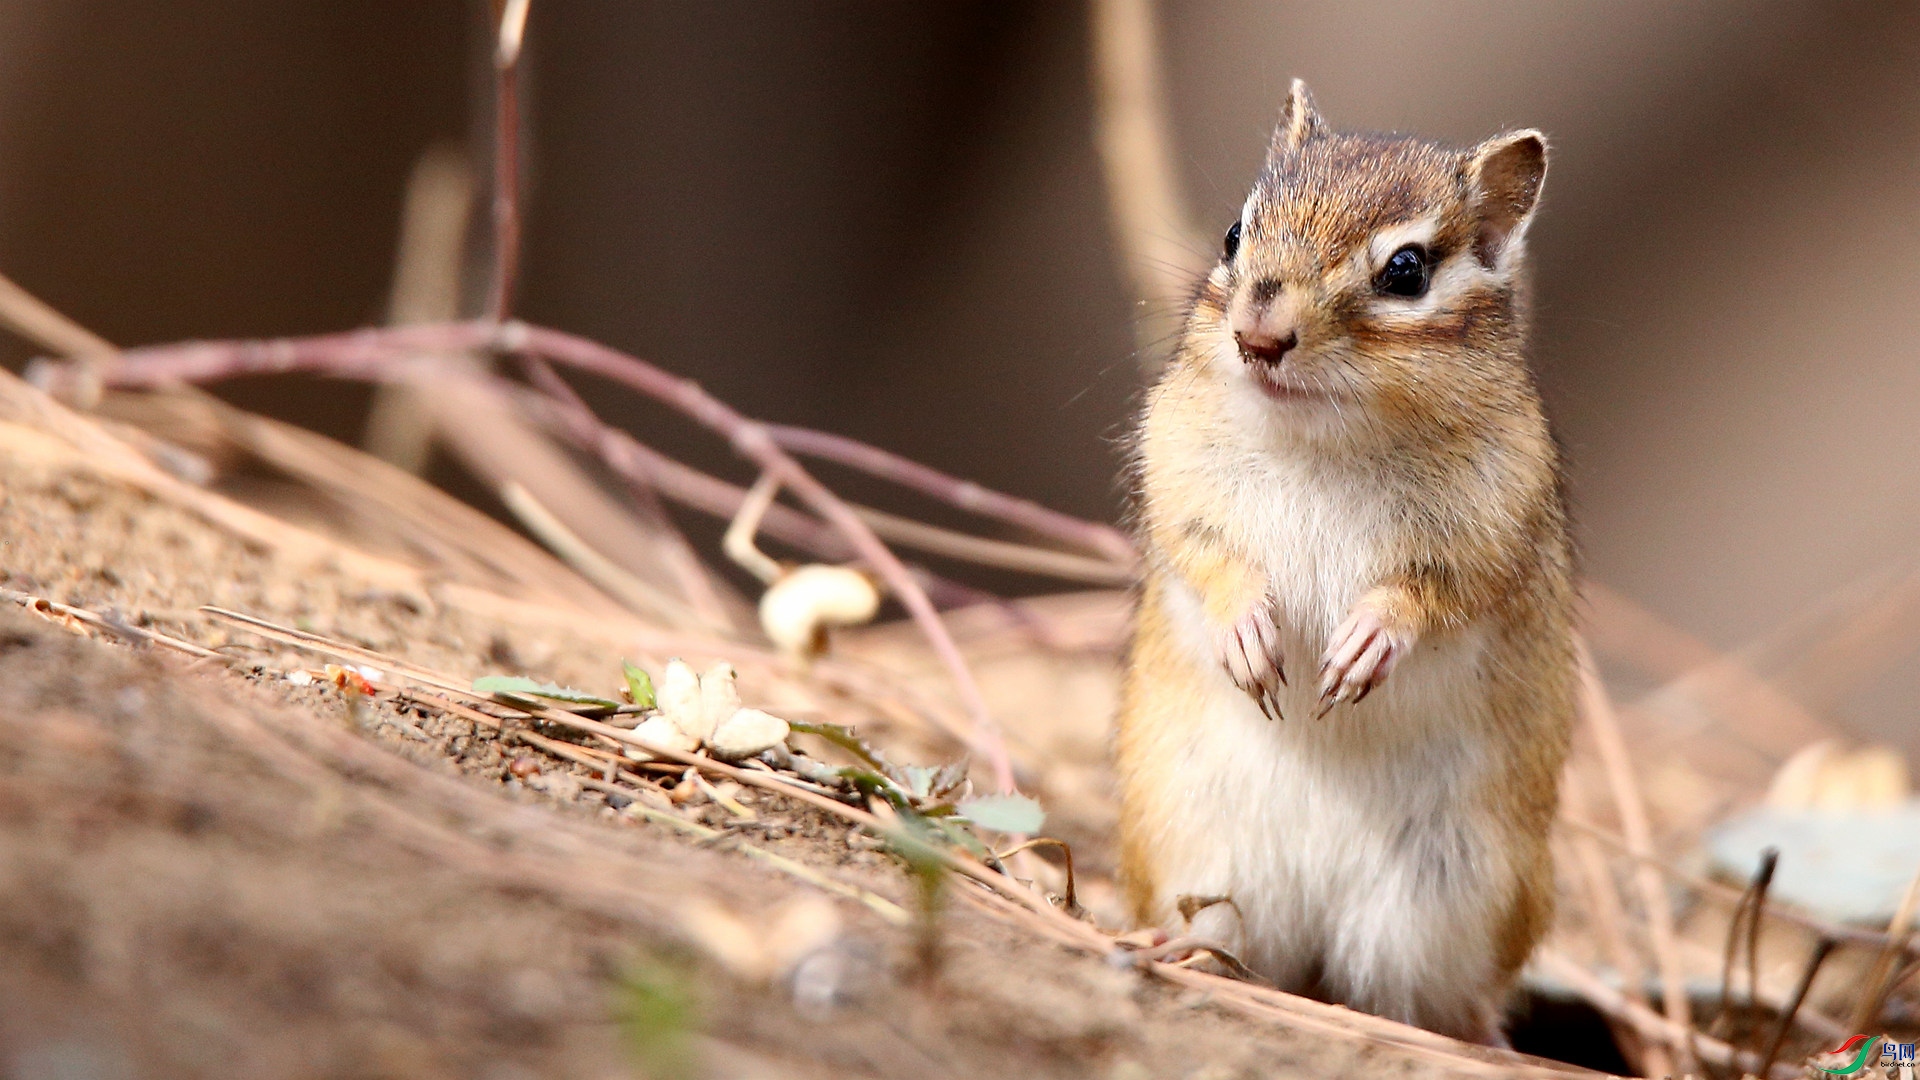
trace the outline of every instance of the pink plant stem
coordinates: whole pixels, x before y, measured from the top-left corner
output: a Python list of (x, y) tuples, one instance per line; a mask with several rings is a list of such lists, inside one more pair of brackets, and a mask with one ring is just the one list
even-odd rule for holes
[(478, 321), (362, 330), (339, 334), (259, 342), (200, 342), (132, 349), (105, 363), (98, 375), (110, 386), (149, 386), (213, 381), (238, 375), (313, 371), (371, 380), (391, 380), (396, 355), (481, 350), (531, 354), (615, 381), (665, 403), (728, 439), (736, 451), (773, 475), (846, 538), (856, 553), (881, 577), (916, 622), (951, 675), (974, 726), (969, 742), (989, 763), (1000, 791), (1015, 791), (1012, 767), (1002, 738), (969, 667), (931, 601), (909, 570), (849, 507), (778, 446), (763, 424), (745, 417), (697, 385), (630, 355), (570, 334), (516, 322), (500, 324)]
[[(597, 416), (564, 407), (549, 397), (503, 381), (525, 409), (545, 427), (601, 461), (607, 467), (636, 486), (656, 490), (670, 499), (726, 522), (736, 514), (745, 497), (745, 489), (687, 465), (633, 438), (629, 433), (600, 421)], [(856, 553), (844, 537), (820, 520), (776, 502), (764, 516), (760, 531), (823, 560), (844, 561), (854, 558)]]
[(847, 437), (806, 428), (782, 425), (766, 425), (766, 430), (780, 447), (797, 454), (827, 460), (882, 478), (969, 511), (1003, 521), (1101, 555), (1131, 569), (1138, 557), (1130, 540), (1116, 528), (1064, 514), (1028, 500), (1007, 495)]

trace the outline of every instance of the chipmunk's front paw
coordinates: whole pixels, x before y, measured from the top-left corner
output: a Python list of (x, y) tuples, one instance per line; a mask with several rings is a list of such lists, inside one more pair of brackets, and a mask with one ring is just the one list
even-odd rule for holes
[(1371, 604), (1363, 600), (1334, 633), (1321, 663), (1320, 706), (1315, 718), (1325, 716), (1334, 706), (1346, 702), (1357, 703), (1385, 681), (1394, 666), (1413, 646), (1417, 636), (1411, 630), (1392, 624)]
[(1251, 696), (1271, 720), (1280, 718), (1279, 693), (1286, 683), (1276, 606), (1270, 597), (1264, 597), (1244, 615), (1220, 633), (1217, 647), (1224, 669), (1236, 686)]

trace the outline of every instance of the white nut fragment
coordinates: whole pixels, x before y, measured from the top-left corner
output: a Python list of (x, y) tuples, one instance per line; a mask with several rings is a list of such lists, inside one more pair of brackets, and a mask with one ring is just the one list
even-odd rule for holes
[(656, 692), (657, 703), (664, 716), (697, 742), (712, 730), (704, 717), (700, 678), (684, 661), (676, 658), (669, 661), (664, 671)]
[(722, 662), (712, 665), (700, 679), (701, 701), (700, 730), (688, 729), (688, 733), (704, 741), (710, 740), (719, 725), (741, 708), (742, 702), (736, 686), (736, 672), (731, 664)]
[(759, 614), (764, 632), (782, 651), (790, 655), (811, 659), (825, 650), (825, 631), (831, 627), (860, 625), (872, 620), (879, 610), (880, 594), (868, 576), (850, 567), (808, 563), (790, 572), (767, 588), (760, 601)]
[[(699, 747), (699, 741), (688, 735), (672, 720), (663, 714), (657, 714), (649, 717), (634, 728), (632, 734), (637, 738), (660, 747), (691, 753)], [(626, 757), (636, 760), (653, 760), (653, 755), (637, 747), (629, 746), (624, 751)]]
[(725, 760), (737, 760), (751, 757), (784, 743), (791, 730), (787, 721), (757, 709), (740, 708), (718, 726), (709, 741), (710, 748), (715, 756)]

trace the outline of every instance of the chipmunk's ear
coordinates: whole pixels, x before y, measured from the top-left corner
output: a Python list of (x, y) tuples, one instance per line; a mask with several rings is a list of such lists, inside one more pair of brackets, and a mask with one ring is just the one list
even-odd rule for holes
[(1324, 124), (1313, 102), (1312, 97), (1304, 81), (1296, 78), (1292, 82), (1289, 97), (1282, 109), (1281, 115), (1270, 145), (1270, 159), (1296, 150), (1309, 139), (1323, 130)]
[(1479, 145), (1472, 153), (1467, 169), (1473, 207), (1480, 223), (1474, 251), (1482, 264), (1492, 269), (1520, 240), (1537, 204), (1546, 169), (1546, 144), (1543, 134), (1531, 129), (1499, 135)]

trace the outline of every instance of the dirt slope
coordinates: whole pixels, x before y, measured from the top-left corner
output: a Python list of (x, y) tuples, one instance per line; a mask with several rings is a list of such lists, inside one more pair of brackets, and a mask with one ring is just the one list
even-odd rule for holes
[[(30, 1080), (76, 1077), (896, 1077), (1171, 1077), (1449, 1075), (1434, 1055), (1315, 1036), (1249, 1020), (1111, 962), (1052, 946), (951, 895), (939, 921), (939, 964), (923, 967), (914, 931), (728, 848), (743, 841), (913, 910), (916, 894), (900, 868), (836, 821), (772, 795), (740, 794), (753, 822), (697, 798), (638, 814), (630, 800), (592, 788), (587, 769), (501, 743), (488, 729), (285, 679), (323, 661), (217, 623), (197, 610), (210, 602), (305, 628), (464, 677), (503, 669), (609, 690), (623, 649), (605, 627), (526, 617), (527, 609), (346, 558), (292, 554), (187, 508), (31, 427), (0, 422), (0, 585), (220, 650), (225, 660), (197, 659), (5, 605), (0, 624), (0, 1074)], [(717, 842), (691, 839), (688, 826), (721, 831)]]

